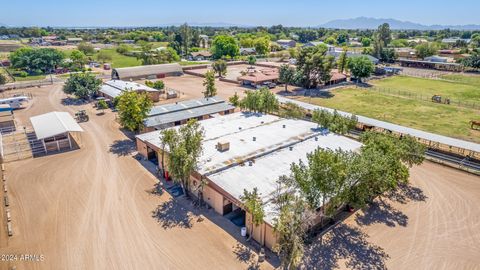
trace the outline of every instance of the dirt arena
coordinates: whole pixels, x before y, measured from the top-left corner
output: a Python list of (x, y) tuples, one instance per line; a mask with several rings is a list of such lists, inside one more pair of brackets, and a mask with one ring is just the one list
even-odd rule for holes
[[(134, 146), (125, 134), (121, 132), (112, 112), (97, 116), (91, 105), (62, 106), (63, 93), (60, 84), (47, 87), (29, 89), (36, 99), (28, 109), (15, 112), (19, 124), (28, 124), (28, 117), (54, 110), (73, 112), (86, 108), (91, 120), (81, 124), (85, 131), (81, 136), (81, 149), (54, 155), (5, 164), (15, 236), (8, 238), (3, 225), (0, 231), (0, 254), (28, 254), (45, 256), (42, 262), (0, 262), (0, 270), (15, 266), (19, 269), (248, 269), (255, 260), (255, 255), (247, 250), (231, 233), (235, 233), (222, 217), (217, 215), (199, 222), (196, 214), (175, 201), (166, 193), (159, 195), (152, 191), (157, 180), (141, 163), (132, 157)], [(431, 163), (426, 163), (411, 170), (411, 186), (393, 197), (376, 202), (364, 212), (358, 211), (330, 232), (307, 247), (306, 261), (307, 269), (331, 269), (338, 268), (363, 269), (480, 269), (480, 177)], [(175, 83), (186, 87), (192, 83), (177, 80)], [(271, 264), (263, 263), (260, 269), (272, 269)]]
[[(62, 106), (61, 101), (64, 96), (60, 84), (48, 87), (31, 89), (35, 96), (34, 104), (27, 109), (15, 112), (20, 123), (26, 123), (29, 116), (57, 110), (73, 113), (78, 109), (87, 108), (91, 121), (80, 124), (85, 131), (81, 136), (81, 149), (39, 158), (18, 161), (6, 164), (14, 235), (8, 239), (3, 225), (0, 236), (0, 254), (21, 254), (44, 255), (44, 260), (40, 262), (0, 262), (0, 270), (14, 265), (19, 269), (209, 269), (213, 267), (223, 269), (246, 269), (255, 256), (227, 232), (208, 219), (198, 222), (195, 215), (173, 201), (167, 193), (160, 195), (151, 192), (157, 179), (131, 155), (135, 145), (121, 132), (112, 112), (97, 116), (91, 105), (77, 106)], [(262, 270), (271, 268), (268, 263), (263, 263)]]
[(320, 269), (400, 269), (404, 270), (417, 269), (480, 269), (480, 177), (429, 162), (411, 170), (411, 186), (403, 189), (394, 196), (374, 202), (367, 210), (355, 213), (324, 236), (322, 245), (318, 237), (307, 251), (307, 265)]

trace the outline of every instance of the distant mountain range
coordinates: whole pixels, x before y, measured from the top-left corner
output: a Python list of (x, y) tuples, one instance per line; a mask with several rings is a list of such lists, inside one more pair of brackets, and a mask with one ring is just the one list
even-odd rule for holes
[[(212, 27), (221, 28), (238, 27), (249, 28), (254, 26), (240, 24), (236, 24), (221, 22), (204, 23), (194, 22), (188, 22), (186, 23), (190, 26), (197, 27)], [(185, 23), (165, 23), (161, 24), (154, 25), (155, 27), (159, 27), (178, 26), (183, 24)]]
[(365, 17), (357, 17), (359, 18), (333, 20), (324, 24), (317, 26), (322, 28), (343, 29), (376, 29), (380, 25), (384, 23), (388, 23), (391, 29), (404, 30), (440, 30), (450, 28), (448, 29), (463, 30), (480, 30), (480, 25), (471, 24), (467, 25), (425, 25), (417, 23), (406, 21), (402, 21), (394, 19), (371, 18)]
[(1, 23), (0, 22), (0, 27), (7, 27), (8, 25)]

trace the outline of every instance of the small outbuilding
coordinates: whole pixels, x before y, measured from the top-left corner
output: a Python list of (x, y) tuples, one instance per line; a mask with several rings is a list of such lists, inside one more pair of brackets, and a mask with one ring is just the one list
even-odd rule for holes
[(120, 68), (116, 68), (112, 69), (112, 80), (131, 80), (148, 79), (152, 79), (163, 78), (167, 76), (178, 76), (183, 74), (183, 70), (181, 66), (177, 63), (171, 63), (169, 64), (149, 65), (141, 66)]
[(38, 140), (42, 142), (46, 154), (47, 153), (53, 151), (60, 151), (74, 148), (74, 144), (78, 145), (79, 138), (78, 133), (83, 131), (83, 130), (70, 114), (66, 112), (57, 112), (56, 111), (36, 116), (30, 118), (34, 131)]

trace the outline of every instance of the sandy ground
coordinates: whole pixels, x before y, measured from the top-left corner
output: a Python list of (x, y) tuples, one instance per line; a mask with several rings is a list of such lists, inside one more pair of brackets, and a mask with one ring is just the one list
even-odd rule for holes
[[(0, 236), (0, 254), (30, 254), (45, 257), (41, 262), (0, 262), (0, 270), (16, 264), (17, 269), (212, 269), (246, 269), (252, 257), (234, 237), (208, 219), (199, 223), (194, 215), (173, 201), (167, 192), (160, 196), (151, 192), (156, 182), (156, 178), (129, 154), (135, 149), (130, 140), (120, 131), (112, 112), (98, 117), (90, 106), (63, 106), (60, 101), (64, 97), (60, 84), (48, 87), (31, 89), (35, 94), (34, 104), (27, 109), (16, 113), (19, 122), (26, 122), (27, 116), (35, 115), (53, 110), (67, 111), (73, 113), (82, 107), (88, 109), (91, 121), (81, 124), (85, 131), (81, 136), (82, 149), (33, 159), (13, 162), (6, 165), (15, 236), (7, 238), (3, 227)], [(267, 269), (270, 265), (266, 264), (261, 267)]]
[[(162, 99), (159, 104), (171, 103), (176, 101), (200, 98), (204, 96), (202, 92), (206, 89), (203, 85), (204, 78), (199, 77), (192, 75), (184, 74), (186, 75), (168, 77), (161, 79), (165, 84), (166, 88), (171, 88), (181, 93), (180, 94), (179, 98), (166, 100)], [(244, 90), (252, 90), (252, 88), (243, 87), (237, 84), (226, 82), (220, 81), (217, 79), (215, 83), (217, 90), (217, 95), (221, 97), (226, 100), (237, 92), (239, 96), (243, 96)], [(143, 84), (144, 80), (142, 81), (136, 81)]]
[[(82, 135), (80, 150), (6, 164), (15, 236), (7, 238), (3, 227), (0, 231), (0, 254), (17, 254), (22, 253), (44, 255), (43, 262), (0, 263), (0, 270), (16, 264), (18, 269), (244, 269), (253, 261), (250, 253), (227, 231), (232, 232), (227, 225), (220, 227), (226, 219), (213, 215), (202, 222), (197, 222), (195, 214), (171, 200), (168, 194), (158, 195), (151, 192), (156, 180), (130, 153), (134, 150), (130, 141), (119, 129), (112, 112), (99, 116), (87, 105), (91, 121), (81, 124), (85, 131)], [(431, 163), (426, 163), (411, 170), (411, 185), (396, 196), (377, 201), (365, 211), (355, 213), (320, 240), (316, 239), (307, 249), (306, 260), (311, 269), (351, 268), (356, 269), (480, 269), (480, 177)], [(82, 107), (61, 105), (63, 96), (60, 84), (48, 87), (28, 89), (34, 93), (35, 101), (26, 110), (15, 112), (18, 123), (28, 123), (28, 116), (55, 110), (74, 112)], [(166, 84), (175, 84), (196, 93), (193, 87), (201, 78), (184, 76), (186, 81), (167, 77)], [(266, 263), (262, 268), (271, 268)]]
[(423, 165), (413, 168), (411, 172), (411, 186), (403, 189), (396, 196), (375, 202), (364, 212), (355, 213), (329, 233), (323, 237), (323, 246), (318, 238), (308, 252), (309, 265), (319, 269), (330, 269), (334, 268), (353, 269), (480, 269), (480, 177), (472, 175), (426, 161)]

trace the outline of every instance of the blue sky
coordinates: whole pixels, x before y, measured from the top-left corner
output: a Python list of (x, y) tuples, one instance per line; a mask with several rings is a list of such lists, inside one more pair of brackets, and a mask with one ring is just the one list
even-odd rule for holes
[(288, 26), (315, 26), (334, 19), (352, 18), (361, 16), (381, 18), (391, 18), (410, 21), (425, 24), (480, 24), (480, 0), (458, 0), (452, 1), (436, 0), (395, 0), (391, 1), (373, 0), (250, 0), (233, 1), (229, 0), (165, 0), (115, 0), (85, 0), (79, 1), (61, 0), (31, 0), (15, 1), (1, 0), (0, 8), (2, 12), (0, 23), (12, 26), (145, 26), (186, 22), (195, 23), (216, 23), (220, 22), (244, 25), (265, 25), (282, 24)]

